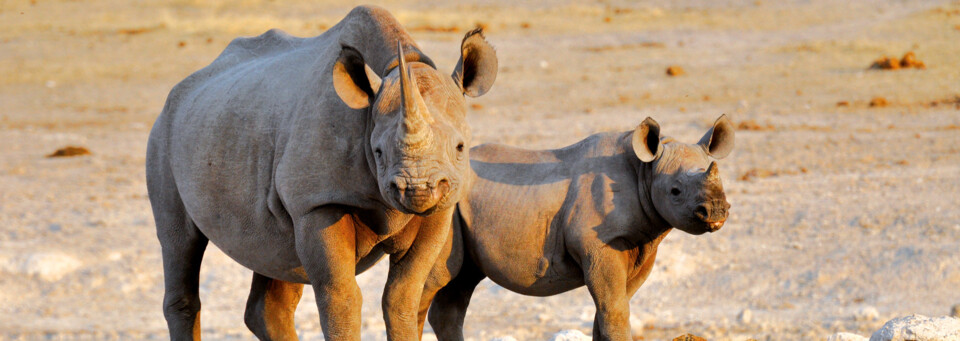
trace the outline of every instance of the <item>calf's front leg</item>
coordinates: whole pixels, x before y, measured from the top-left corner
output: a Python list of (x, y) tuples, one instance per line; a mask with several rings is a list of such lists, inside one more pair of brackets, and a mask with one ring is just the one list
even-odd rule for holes
[(627, 296), (627, 275), (626, 266), (620, 253), (603, 245), (583, 258), (583, 268), (586, 285), (595, 302), (596, 310), (593, 333), (593, 340), (632, 341), (629, 320), (629, 296)]
[(333, 208), (328, 209), (317, 209), (299, 219), (295, 224), (297, 253), (314, 289), (322, 328), (325, 340), (360, 340), (362, 296), (355, 277), (356, 269), (355, 224), (343, 211)]

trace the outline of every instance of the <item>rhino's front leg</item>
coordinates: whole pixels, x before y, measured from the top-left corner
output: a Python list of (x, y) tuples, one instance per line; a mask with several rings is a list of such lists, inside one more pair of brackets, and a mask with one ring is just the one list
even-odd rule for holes
[(422, 324), (419, 318), (420, 300), (427, 279), (450, 233), (453, 208), (446, 211), (436, 213), (428, 217), (424, 217), (420, 225), (414, 240), (406, 252), (391, 254), (388, 276), (382, 299), (382, 306), (389, 340), (420, 340)]
[(629, 316), (629, 298), (627, 294), (627, 271), (625, 262), (621, 253), (604, 245), (582, 258), (585, 282), (588, 289), (595, 302), (596, 311), (593, 334), (593, 340), (607, 340), (628, 341), (632, 340), (630, 333)]
[(329, 209), (317, 209), (299, 219), (296, 223), (296, 243), (297, 253), (314, 289), (320, 318), (320, 323), (326, 340), (360, 340), (362, 296), (355, 277), (356, 265), (355, 226), (352, 220), (342, 210), (331, 208)]

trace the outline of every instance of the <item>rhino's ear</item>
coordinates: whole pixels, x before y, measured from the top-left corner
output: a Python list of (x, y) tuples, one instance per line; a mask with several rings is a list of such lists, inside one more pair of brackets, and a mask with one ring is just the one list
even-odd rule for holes
[(462, 41), (461, 50), (461, 56), (452, 75), (453, 79), (461, 88), (463, 93), (472, 97), (477, 97), (484, 94), (492, 87), (497, 75), (498, 63), (495, 51), (491, 45), (484, 38), (481, 27), (467, 33)]
[(656, 159), (662, 153), (662, 146), (660, 140), (660, 126), (656, 121), (648, 117), (634, 130), (632, 141), (632, 146), (635, 154), (642, 162), (650, 162)]
[(724, 113), (717, 119), (713, 126), (700, 140), (698, 144), (704, 147), (708, 154), (715, 159), (721, 159), (725, 157), (731, 152), (734, 147), (734, 126)]
[(356, 109), (360, 109), (368, 107), (372, 103), (377, 90), (379, 89), (381, 80), (365, 63), (361, 54), (354, 48), (347, 46), (341, 46), (341, 52), (333, 68), (332, 77), (335, 90), (340, 99), (351, 108)]

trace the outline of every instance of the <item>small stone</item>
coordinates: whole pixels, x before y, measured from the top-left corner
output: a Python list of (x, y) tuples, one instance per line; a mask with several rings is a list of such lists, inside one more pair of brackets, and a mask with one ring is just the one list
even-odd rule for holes
[(884, 107), (890, 104), (889, 103), (884, 97), (874, 97), (869, 103), (870, 108), (871, 107)]
[(870, 306), (866, 306), (857, 310), (854, 314), (854, 319), (857, 321), (871, 321), (875, 320), (879, 318), (879, 313), (875, 307)]
[(70, 146), (65, 147), (61, 148), (52, 153), (47, 155), (48, 158), (59, 157), (67, 157), (87, 155), (92, 154), (88, 149), (84, 147)]
[(491, 339), (491, 341), (517, 341), (517, 339), (511, 336), (507, 335), (507, 336), (496, 337), (496, 338)]
[(738, 319), (741, 323), (746, 324), (750, 324), (752, 320), (752, 311), (749, 309), (743, 309), (738, 315)]
[(564, 330), (560, 332), (553, 335), (549, 340), (552, 341), (590, 341), (593, 339), (578, 330)]
[(670, 76), (680, 76), (685, 74), (685, 72), (681, 67), (677, 66), (669, 66), (666, 70), (666, 74)]
[[(958, 318), (960, 318), (960, 304), (957, 304), (953, 306), (951, 310), (951, 316)], [(959, 226), (955, 226), (955, 228), (957, 227)]]
[(869, 339), (863, 336), (851, 333), (839, 332), (828, 337), (826, 341), (868, 341)]
[(960, 319), (946, 316), (932, 318), (921, 315), (916, 314), (893, 319), (885, 323), (882, 328), (873, 333), (870, 339), (872, 341), (904, 341), (908, 340), (919, 341), (956, 341), (960, 340)]

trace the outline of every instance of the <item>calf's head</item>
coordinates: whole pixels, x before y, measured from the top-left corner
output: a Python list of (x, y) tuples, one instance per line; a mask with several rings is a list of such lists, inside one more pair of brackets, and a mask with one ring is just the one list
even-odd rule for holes
[(646, 118), (633, 133), (632, 144), (634, 152), (641, 161), (652, 164), (650, 178), (645, 180), (650, 184), (648, 191), (654, 207), (663, 219), (674, 227), (692, 234), (700, 234), (719, 230), (726, 220), (730, 205), (726, 200), (716, 160), (726, 157), (734, 147), (734, 129), (729, 119), (723, 114), (696, 144), (685, 144), (660, 135), (660, 127), (652, 118)]
[(451, 77), (439, 73), (426, 58), (414, 50), (405, 55), (401, 42), (397, 43), (397, 62), (381, 79), (366, 66), (360, 53), (345, 46), (334, 69), (334, 84), (340, 98), (353, 109), (366, 108), (371, 111), (370, 147), (365, 150), (375, 165), (378, 187), (383, 198), (390, 206), (405, 213), (424, 215), (449, 208), (461, 199), (469, 190), (469, 155), (470, 134), (465, 115), (466, 111), (464, 95), (475, 97), (484, 94), (492, 85), (496, 77), (497, 61), (493, 48), (486, 42), (479, 29), (468, 33), (462, 42), (460, 59)]

